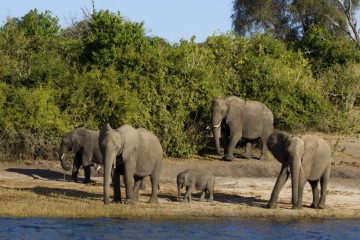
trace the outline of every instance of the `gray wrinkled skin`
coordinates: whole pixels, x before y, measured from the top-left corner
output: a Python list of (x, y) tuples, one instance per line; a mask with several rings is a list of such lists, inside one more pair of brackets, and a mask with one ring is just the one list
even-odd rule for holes
[(224, 147), (224, 159), (229, 161), (234, 159), (233, 152), (236, 145), (242, 138), (247, 143), (244, 157), (251, 158), (251, 141), (259, 139), (261, 140), (262, 148), (260, 159), (265, 159), (267, 149), (266, 146), (267, 137), (273, 132), (273, 126), (274, 118), (271, 110), (262, 103), (257, 101), (246, 101), (235, 96), (231, 96), (224, 98), (215, 98), (212, 103), (211, 112), (211, 117), (213, 133), (215, 141), (217, 153), (221, 156), (220, 147), (220, 135), (222, 139)]
[[(202, 190), (201, 196), (199, 201), (205, 201), (205, 196), (206, 192), (210, 192), (209, 193), (208, 201), (210, 202), (214, 200), (213, 194), (214, 192), (215, 177), (211, 172), (207, 170), (197, 169), (189, 169), (185, 171), (180, 173), (179, 173), (177, 177), (177, 181), (178, 193), (179, 201), (187, 200), (191, 203), (191, 193), (194, 188)], [(186, 192), (183, 199), (181, 199), (181, 189), (186, 186)]]
[(138, 192), (141, 182), (144, 177), (150, 176), (152, 188), (152, 192), (149, 203), (158, 203), (159, 180), (163, 156), (163, 151), (159, 139), (151, 132), (143, 128), (134, 128), (128, 125), (124, 125), (116, 130), (112, 129), (110, 125), (108, 124), (100, 130), (99, 145), (104, 158), (104, 164), (105, 168), (104, 177), (104, 203), (109, 205), (109, 192), (111, 171), (113, 171), (114, 202), (121, 202), (120, 181), (120, 175), (125, 175), (126, 203), (133, 203), (137, 201), (138, 197)]
[[(298, 209), (302, 208), (302, 203), (304, 186), (307, 181), (309, 182), (312, 188), (313, 200), (311, 207), (323, 209), (325, 206), (327, 186), (330, 179), (331, 167), (331, 150), (329, 144), (320, 137), (312, 135), (304, 135), (299, 137), (295, 137), (283, 132), (274, 132), (269, 136), (267, 144), (268, 148), (273, 155), (282, 165), (281, 170), (277, 179), (271, 195), (271, 199), (267, 205), (268, 208), (275, 208), (277, 205), (278, 196), (283, 186), (291, 173), (292, 189), (292, 199), (293, 209)], [(320, 182), (321, 192), (319, 192), (318, 186)]]
[(60, 145), (59, 159), (64, 170), (69, 171), (71, 170), (71, 166), (67, 166), (64, 160), (64, 155), (70, 151), (72, 151), (75, 155), (73, 163), (72, 172), (72, 178), (76, 183), (79, 169), (81, 165), (83, 166), (85, 175), (85, 179), (84, 183), (88, 183), (91, 182), (90, 176), (91, 174), (91, 163), (103, 164), (103, 158), (98, 145), (99, 131), (89, 130), (82, 127), (67, 133), (62, 137), (62, 141)]

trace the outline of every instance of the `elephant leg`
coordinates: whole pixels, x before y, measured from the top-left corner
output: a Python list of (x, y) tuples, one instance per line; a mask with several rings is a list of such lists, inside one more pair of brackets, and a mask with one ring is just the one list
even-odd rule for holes
[(264, 140), (268, 138), (261, 138), (261, 146), (262, 144), (260, 160), (266, 160), (266, 153), (268, 150), (266, 143), (266, 140)]
[(82, 182), (86, 184), (91, 183), (90, 177), (91, 175), (91, 166), (89, 165), (87, 166), (83, 166), (84, 170), (85, 180)]
[(81, 158), (81, 153), (79, 152), (78, 151), (75, 155), (73, 163), (72, 174), (72, 180), (75, 182), (77, 182), (77, 180), (79, 169), (82, 163)]
[(151, 184), (152, 188), (152, 193), (150, 198), (148, 202), (149, 203), (158, 203), (158, 194), (160, 187), (159, 182), (161, 167), (161, 162), (157, 160), (156, 165), (154, 172), (150, 175)]
[(253, 145), (249, 142), (247, 142), (245, 146), (245, 153), (243, 155), (246, 159), (250, 159), (252, 156), (251, 150), (252, 146)]
[(133, 188), (134, 200), (137, 201), (138, 201), (139, 196), (139, 192), (140, 186), (144, 178), (135, 178), (134, 189)]
[(311, 208), (317, 208), (319, 201), (319, 195), (318, 182), (320, 181), (309, 181), (310, 184), (312, 189), (313, 197), (313, 201), (311, 205)]
[(229, 140), (230, 133), (228, 125), (224, 125), (221, 130), (222, 139), (224, 148), (224, 155), (227, 155)]
[(142, 177), (141, 183), (139, 189), (144, 190), (146, 190), (146, 184), (148, 177), (144, 177), (143, 179)]
[(92, 151), (84, 150), (83, 149), (82, 158), (82, 164), (84, 168), (84, 171), (85, 179), (83, 183), (90, 183), (91, 181), (90, 177), (91, 173), (91, 162), (93, 154)]
[(115, 168), (113, 171), (112, 180), (113, 184), (114, 196), (114, 202), (117, 203), (121, 203), (121, 197), (120, 180), (120, 172), (119, 168)]
[(188, 199), (189, 203), (191, 203), (191, 192), (194, 186), (194, 184), (190, 184), (192, 185), (186, 186), (186, 192), (184, 196), (184, 199)]
[(200, 202), (205, 201), (205, 197), (206, 189), (203, 189), (201, 193), (200, 199), (199, 200)]
[(283, 164), (282, 166), (279, 174), (274, 187), (271, 194), (271, 197), (267, 205), (265, 206), (268, 208), (276, 208), (279, 194), (282, 188), (286, 182), (288, 178), (290, 173), (288, 170), (288, 166), (287, 164)]
[(133, 193), (134, 183), (134, 174), (135, 170), (133, 165), (130, 163), (135, 162), (134, 159), (130, 159), (129, 162), (124, 164), (125, 176), (125, 180), (126, 198), (126, 204), (130, 204), (134, 203), (134, 197)]
[(236, 145), (241, 138), (241, 134), (240, 136), (238, 135), (234, 135), (236, 136), (233, 136), (230, 140), (229, 144), (227, 148), (227, 153), (224, 157), (224, 160), (230, 161), (233, 160), (234, 156), (233, 157), (233, 152), (235, 148)]
[(320, 179), (320, 183), (321, 189), (320, 198), (318, 206), (319, 209), (324, 209), (325, 207), (326, 196), (328, 181), (329, 183), (330, 177), (331, 167), (329, 166), (326, 170), (322, 177)]
[(209, 194), (208, 202), (213, 202), (214, 201), (213, 192), (214, 194), (213, 188), (209, 189), (208, 188)]
[(299, 179), (298, 184), (299, 184), (298, 189), (298, 199), (297, 203), (293, 206), (293, 209), (301, 209), (302, 207), (303, 194), (305, 183), (306, 185), (307, 177), (306, 178), (305, 173), (301, 167), (299, 175)]

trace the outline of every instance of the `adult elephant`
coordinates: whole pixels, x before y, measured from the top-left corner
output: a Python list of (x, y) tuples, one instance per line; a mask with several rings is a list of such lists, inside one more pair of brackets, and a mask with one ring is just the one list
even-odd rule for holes
[[(306, 181), (308, 181), (312, 187), (313, 199), (311, 207), (324, 209), (325, 205), (327, 186), (330, 178), (331, 166), (331, 150), (329, 144), (320, 137), (312, 135), (306, 135), (299, 137), (295, 137), (283, 132), (273, 132), (268, 139), (267, 146), (273, 155), (282, 165), (281, 170), (277, 179), (271, 195), (271, 199), (267, 205), (268, 208), (276, 208), (278, 196), (290, 173), (291, 173), (292, 189), (292, 199), (293, 209), (300, 209), (302, 206), (303, 191)], [(318, 182), (321, 186), (321, 193), (319, 198)]]
[(114, 202), (121, 202), (120, 179), (120, 175), (124, 174), (125, 178), (126, 199), (126, 203), (134, 203), (138, 198), (138, 192), (142, 179), (147, 176), (150, 176), (152, 187), (152, 192), (149, 203), (157, 203), (158, 187), (163, 155), (163, 150), (159, 140), (153, 133), (143, 128), (134, 128), (128, 125), (125, 125), (115, 130), (107, 123), (100, 131), (99, 142), (100, 149), (104, 158), (104, 167), (105, 165), (103, 192), (104, 194), (104, 203), (109, 205), (109, 192), (111, 172), (113, 171)]
[(73, 162), (72, 173), (72, 178), (76, 183), (79, 169), (81, 165), (83, 165), (85, 178), (84, 183), (90, 183), (91, 181), (90, 177), (91, 173), (91, 167), (92, 163), (103, 164), (103, 158), (98, 145), (99, 131), (89, 130), (83, 127), (74, 130), (63, 135), (60, 147), (59, 158), (60, 156), (61, 165), (65, 171), (71, 171), (71, 166), (67, 165), (64, 159), (65, 154), (71, 151), (75, 154)]
[(232, 96), (224, 98), (215, 98), (212, 103), (211, 112), (211, 117), (213, 132), (213, 134), (215, 141), (217, 153), (221, 156), (220, 147), (220, 135), (222, 137), (224, 148), (224, 155), (223, 159), (230, 161), (233, 160), (233, 152), (236, 145), (242, 138), (246, 141), (246, 151), (244, 155), (247, 158), (251, 158), (251, 142), (260, 138), (262, 145), (262, 149), (260, 158), (261, 160), (265, 159), (266, 149), (266, 141), (268, 137), (273, 131), (273, 125), (274, 119), (271, 110), (263, 103), (256, 101), (247, 101), (235, 96)]

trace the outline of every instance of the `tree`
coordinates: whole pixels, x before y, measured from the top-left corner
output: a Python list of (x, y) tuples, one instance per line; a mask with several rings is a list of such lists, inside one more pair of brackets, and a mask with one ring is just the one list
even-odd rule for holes
[[(339, 33), (343, 29), (347, 28), (347, 22), (341, 10), (335, 2), (342, 1), (340, 0), (256, 0), (236, 0), (233, 7), (234, 11), (232, 18), (235, 31), (242, 35), (250, 34), (254, 32), (265, 31), (272, 33), (276, 38), (284, 40), (295, 40), (300, 38), (305, 35), (312, 26), (316, 25), (335, 33)], [(359, 6), (359, 0), (354, 0), (352, 6), (355, 8)], [(333, 25), (334, 21), (338, 25)]]
[[(335, 3), (338, 8), (343, 14), (345, 18), (346, 23), (346, 27), (342, 28), (349, 36), (355, 43), (360, 49), (360, 29), (357, 29), (357, 21), (355, 17), (354, 18), (355, 11), (359, 6), (358, 1), (344, 0), (335, 0)], [(336, 26), (337, 26), (341, 25), (334, 19), (333, 19), (329, 16), (330, 21)]]

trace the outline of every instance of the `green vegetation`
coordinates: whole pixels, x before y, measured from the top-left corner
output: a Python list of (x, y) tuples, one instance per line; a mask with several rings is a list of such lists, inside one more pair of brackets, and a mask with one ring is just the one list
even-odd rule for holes
[(293, 131), (315, 130), (360, 133), (360, 122), (355, 120), (348, 121), (350, 110), (359, 95), (360, 52), (350, 40), (342, 36), (337, 38), (322, 28), (313, 28), (300, 40), (291, 43), (278, 40), (267, 34), (257, 35), (249, 38), (228, 34), (209, 37), (205, 43), (195, 43), (194, 39), (171, 44), (160, 38), (146, 36), (143, 24), (130, 22), (117, 14), (106, 11), (94, 11), (91, 17), (64, 29), (59, 26), (58, 19), (49, 12), (38, 12), (35, 8), (20, 19), (9, 18), (0, 30), (0, 159), (17, 158), (52, 158), (61, 135), (65, 132), (79, 126), (96, 129), (107, 121), (114, 127), (126, 124), (153, 130), (160, 139), (167, 155), (184, 157), (195, 154), (207, 144), (206, 135), (209, 122), (211, 100), (217, 96), (237, 95), (247, 99), (258, 100), (267, 104), (274, 112), (276, 128)]

